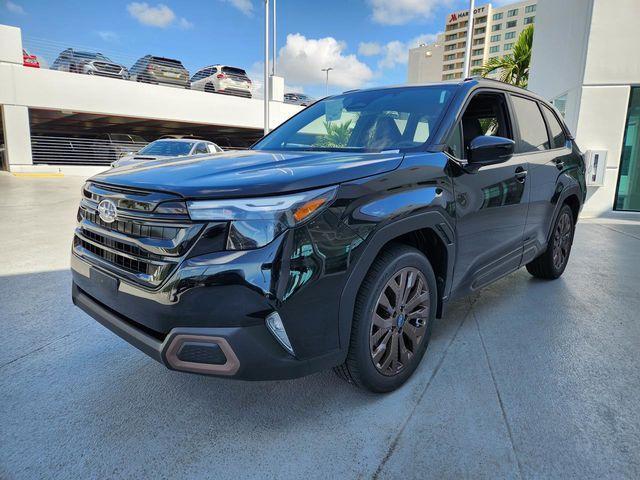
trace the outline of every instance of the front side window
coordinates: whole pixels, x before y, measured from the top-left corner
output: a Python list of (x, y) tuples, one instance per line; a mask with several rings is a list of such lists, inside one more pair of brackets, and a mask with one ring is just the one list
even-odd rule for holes
[(466, 108), (462, 118), (463, 148), (466, 159), (466, 154), (473, 139), (479, 136), (498, 136), (512, 139), (513, 137), (506, 106), (504, 95), (495, 93), (479, 93), (473, 97)]
[(456, 86), (411, 87), (353, 92), (327, 98), (316, 103), (304, 110), (257, 143), (253, 148), (257, 150), (347, 151), (373, 152), (417, 147), (428, 141), (431, 134), (454, 93)]
[(551, 109), (546, 106), (543, 106), (543, 112), (548, 124), (551, 136), (551, 148), (561, 148), (565, 146), (567, 139), (563, 129), (558, 120), (556, 116)]
[(512, 96), (515, 114), (518, 123), (520, 135), (520, 141), (518, 149), (518, 153), (525, 153), (545, 150), (549, 149), (549, 140), (546, 127), (540, 109), (535, 101), (517, 96)]

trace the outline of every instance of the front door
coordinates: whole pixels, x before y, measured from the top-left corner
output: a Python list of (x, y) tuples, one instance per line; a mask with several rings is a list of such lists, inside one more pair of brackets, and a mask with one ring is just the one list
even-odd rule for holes
[[(467, 292), (481, 287), (519, 268), (523, 249), (523, 235), (527, 214), (529, 195), (529, 187), (527, 179), (527, 163), (524, 157), (515, 155), (505, 162), (482, 167), (476, 172), (453, 167), (456, 225), (458, 244), (452, 288), (454, 294)], [(466, 156), (471, 141), (479, 135), (493, 135), (514, 139), (508, 104), (504, 93), (482, 92), (474, 95), (465, 109), (454, 135), (459, 135), (462, 155)]]

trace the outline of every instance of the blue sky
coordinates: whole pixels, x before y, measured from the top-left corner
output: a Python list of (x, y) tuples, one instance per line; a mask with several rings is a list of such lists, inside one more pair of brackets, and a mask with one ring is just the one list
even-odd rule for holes
[[(22, 27), (25, 46), (51, 63), (59, 51), (68, 46), (96, 49), (128, 67), (139, 57), (148, 53), (181, 59), (190, 72), (208, 64), (222, 63), (243, 67), (259, 80), (262, 57), (263, 0), (197, 0), (136, 2), (115, 0), (102, 1), (38, 0), (0, 0), (0, 23)], [(278, 0), (278, 40), (280, 73), (284, 73), (287, 87), (318, 96), (324, 93), (322, 66), (332, 66), (330, 93), (371, 85), (402, 83), (406, 80), (406, 55), (408, 47), (431, 39), (442, 30), (446, 13), (467, 7), (468, 1), (462, 0)]]

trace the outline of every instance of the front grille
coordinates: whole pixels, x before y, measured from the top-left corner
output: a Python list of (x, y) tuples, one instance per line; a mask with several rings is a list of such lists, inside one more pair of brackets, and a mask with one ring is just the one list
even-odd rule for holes
[[(155, 213), (161, 205), (179, 206), (175, 196), (150, 192), (142, 192), (92, 183), (88, 183), (83, 190), (83, 196), (78, 213), (78, 225), (75, 232), (74, 243), (74, 252), (89, 262), (111, 271), (118, 276), (151, 287), (157, 287), (165, 280), (187, 253), (203, 229), (203, 225), (191, 222), (185, 214)], [(111, 223), (103, 222), (97, 211), (97, 204), (105, 198), (109, 198), (118, 206), (117, 220)], [(128, 210), (121, 205), (141, 207), (138, 211)], [(170, 208), (164, 208), (161, 212), (175, 211)]]
[(121, 67), (117, 65), (106, 63), (98, 62), (94, 62), (93, 64), (99, 71), (110, 74), (119, 74), (121, 71)]

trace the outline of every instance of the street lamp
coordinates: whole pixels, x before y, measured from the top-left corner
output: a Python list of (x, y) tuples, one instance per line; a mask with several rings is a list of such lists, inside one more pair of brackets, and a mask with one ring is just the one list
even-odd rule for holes
[(468, 78), (470, 75), (471, 54), (472, 46), (472, 40), (474, 13), (475, 0), (470, 0), (469, 5), (468, 22), (467, 26), (468, 28), (467, 33), (466, 46), (463, 75), (463, 78)]
[(269, 52), (269, 0), (264, 0), (265, 9), (264, 40), (264, 76), (263, 80), (264, 104), (264, 135), (269, 134)]
[(333, 70), (333, 67), (327, 67), (329, 68), (325, 68), (321, 69), (321, 71), (326, 72), (325, 92), (325, 96), (328, 96), (328, 91), (329, 75), (329, 71)]

